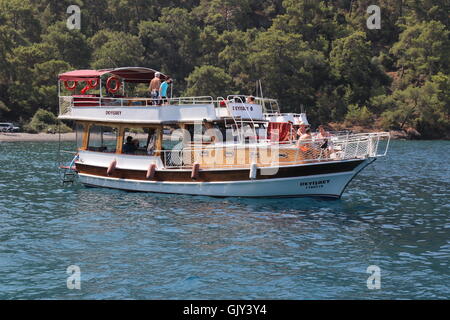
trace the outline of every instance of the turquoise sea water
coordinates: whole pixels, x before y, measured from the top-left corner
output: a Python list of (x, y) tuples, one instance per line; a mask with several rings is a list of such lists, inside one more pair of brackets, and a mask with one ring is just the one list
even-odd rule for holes
[[(364, 299), (385, 299), (450, 298), (450, 141), (393, 141), (388, 157), (376, 161), (353, 180), (341, 200), (299, 199), (244, 199), (199, 197), (134, 193), (79, 186), (61, 187), (55, 163), (58, 143), (26, 142), (0, 144), (0, 299)], [(75, 264), (81, 269), (81, 290), (68, 290), (66, 283), (67, 277), (66, 268)], [(368, 290), (366, 268), (376, 264), (381, 270), (381, 290)]]

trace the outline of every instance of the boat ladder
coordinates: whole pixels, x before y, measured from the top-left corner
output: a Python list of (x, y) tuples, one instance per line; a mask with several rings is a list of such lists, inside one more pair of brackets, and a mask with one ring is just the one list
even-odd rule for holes
[(63, 170), (62, 178), (61, 179), (63, 186), (67, 184), (73, 184), (76, 178), (78, 173), (74, 164), (76, 160), (77, 160), (79, 156), (77, 154), (68, 166), (61, 165), (59, 166), (60, 170)]

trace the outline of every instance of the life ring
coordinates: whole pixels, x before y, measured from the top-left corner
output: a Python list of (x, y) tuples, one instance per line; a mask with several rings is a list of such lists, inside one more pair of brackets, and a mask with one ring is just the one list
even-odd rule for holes
[(92, 89), (93, 89), (97, 87), (99, 82), (98, 79), (94, 79), (92, 80), (88, 80), (87, 82), (91, 90)]
[(78, 81), (73, 81), (73, 86), (69, 86), (68, 83), (67, 79), (65, 82), (64, 80), (64, 85), (66, 89), (72, 91), (77, 87)]
[(88, 91), (93, 89), (97, 87), (98, 83), (98, 79), (94, 79), (92, 80), (86, 80), (86, 86), (81, 90), (81, 94), (85, 94)]
[[(106, 83), (107, 90), (111, 93), (115, 93), (119, 90), (121, 86), (121, 82), (120, 82), (119, 78), (115, 77), (116, 76), (112, 76), (110, 77), (109, 77)], [(114, 80), (115, 82), (115, 86), (113, 87), (111, 87), (111, 84)]]

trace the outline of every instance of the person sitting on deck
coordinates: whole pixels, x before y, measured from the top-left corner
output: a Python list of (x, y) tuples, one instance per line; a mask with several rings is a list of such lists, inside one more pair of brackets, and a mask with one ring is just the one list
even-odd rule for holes
[(330, 133), (326, 131), (323, 125), (321, 125), (318, 127), (319, 131), (318, 135), (316, 136), (319, 141), (320, 139), (321, 143), (320, 148), (325, 149), (328, 147), (330, 142), (329, 139), (331, 137)]
[(134, 141), (132, 136), (128, 136), (126, 140), (126, 143), (123, 145), (122, 152), (126, 154), (134, 154), (137, 149), (137, 147), (135, 141)]
[(299, 138), (296, 144), (296, 146), (300, 148), (301, 150), (305, 152), (309, 150), (311, 148), (311, 144), (307, 142), (311, 142), (312, 138), (311, 131), (306, 125), (300, 125), (300, 127), (297, 132), (299, 136)]

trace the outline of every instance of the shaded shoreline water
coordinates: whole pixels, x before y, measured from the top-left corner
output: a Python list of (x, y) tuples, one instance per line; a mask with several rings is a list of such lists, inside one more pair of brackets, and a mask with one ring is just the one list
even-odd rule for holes
[[(57, 142), (0, 142), (0, 298), (7, 299), (373, 299), (450, 299), (449, 281), (450, 277), (450, 173), (448, 152), (450, 145), (449, 141), (393, 141), (387, 157), (378, 160), (359, 174), (350, 184), (340, 201), (307, 198), (291, 199), (261, 199), (217, 198), (137, 193), (79, 186), (62, 188), (56, 166)], [(371, 264), (381, 268), (381, 290), (368, 290), (366, 283), (368, 276), (366, 269)], [(66, 268), (77, 264), (81, 270), (81, 290), (68, 290)]]

